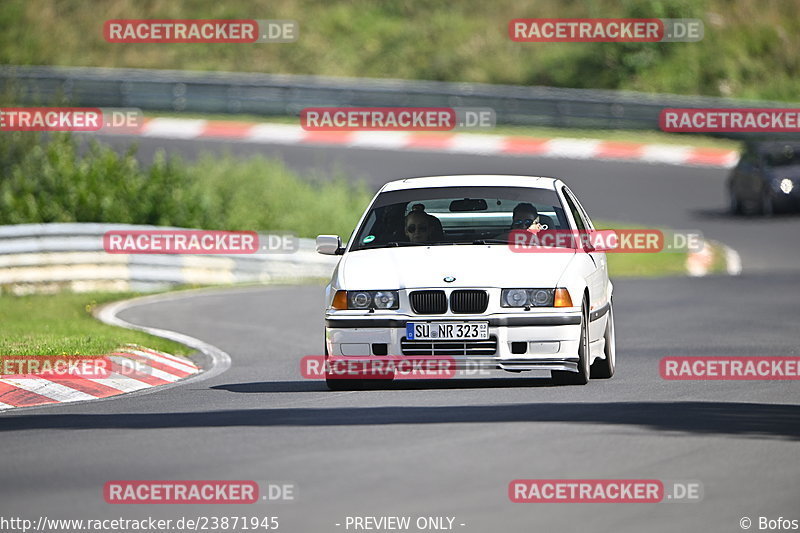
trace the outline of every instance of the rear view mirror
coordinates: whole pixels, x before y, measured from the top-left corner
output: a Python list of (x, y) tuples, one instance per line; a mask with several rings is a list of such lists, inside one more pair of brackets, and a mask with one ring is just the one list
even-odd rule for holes
[(460, 212), (481, 211), (489, 209), (487, 203), (484, 199), (471, 199), (467, 198), (462, 200), (455, 200), (450, 203), (449, 210), (452, 212)]
[(343, 254), (344, 250), (341, 239), (338, 235), (319, 235), (316, 239), (316, 251), (321, 254), (326, 255), (339, 255)]

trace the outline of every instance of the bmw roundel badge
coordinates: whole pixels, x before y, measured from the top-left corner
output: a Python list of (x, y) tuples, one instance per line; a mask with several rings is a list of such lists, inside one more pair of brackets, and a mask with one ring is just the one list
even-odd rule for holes
[(454, 282), (456, 278), (452, 276), (447, 276), (443, 278), (443, 281), (450, 283)]

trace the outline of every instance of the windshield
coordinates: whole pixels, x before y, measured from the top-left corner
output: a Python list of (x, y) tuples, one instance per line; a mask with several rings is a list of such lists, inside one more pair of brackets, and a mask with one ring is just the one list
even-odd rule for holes
[(556, 191), (521, 187), (441, 187), (410, 189), (383, 193), (379, 195), (355, 236), (350, 251), (395, 246), (465, 244), (508, 244), (511, 230), (528, 229), (570, 229)]
[(800, 145), (791, 145), (787, 144), (779, 149), (774, 149), (764, 155), (767, 165), (773, 167), (800, 165)]

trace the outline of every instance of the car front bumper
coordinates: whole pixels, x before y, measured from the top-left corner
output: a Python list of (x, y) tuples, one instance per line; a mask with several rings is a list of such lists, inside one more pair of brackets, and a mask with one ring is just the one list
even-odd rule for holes
[[(499, 369), (511, 371), (532, 370), (564, 370), (577, 371), (581, 316), (578, 309), (548, 313), (529, 313), (445, 316), (393, 315), (378, 315), (372, 316), (331, 313), (326, 316), (326, 338), (328, 353), (337, 356), (447, 356), (458, 370)], [(409, 341), (406, 337), (406, 322), (474, 322), (489, 322), (489, 341)]]

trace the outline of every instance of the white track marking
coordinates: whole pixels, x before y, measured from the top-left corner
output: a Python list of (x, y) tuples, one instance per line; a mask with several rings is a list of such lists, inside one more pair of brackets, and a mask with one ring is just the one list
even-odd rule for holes
[(502, 136), (469, 134), (455, 134), (452, 139), (450, 145), (446, 150), (449, 152), (457, 152), (481, 154), (496, 154), (500, 153), (505, 145), (506, 138)]
[(199, 137), (203, 132), (207, 123), (205, 120), (173, 119), (169, 118), (156, 118), (147, 122), (144, 126), (143, 131), (143, 135), (147, 137), (155, 137), (178, 138), (189, 139)]
[(16, 379), (10, 378), (0, 379), (0, 381), (15, 387), (61, 402), (68, 402), (84, 400), (92, 400), (97, 399), (97, 397), (55, 382), (42, 378), (20, 378)]

